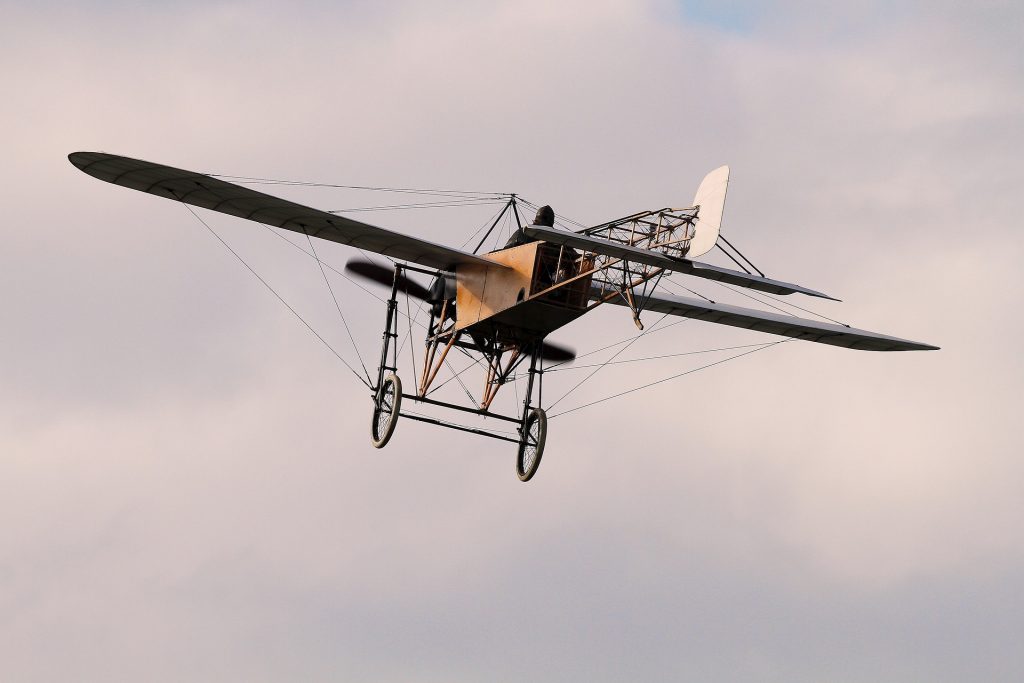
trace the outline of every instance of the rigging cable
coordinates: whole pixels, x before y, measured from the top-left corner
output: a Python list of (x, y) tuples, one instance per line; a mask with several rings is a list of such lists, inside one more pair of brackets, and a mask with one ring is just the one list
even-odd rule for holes
[[(801, 310), (812, 315), (848, 328), (852, 327), (850, 325), (816, 312), (785, 301), (781, 300), (766, 293), (761, 293), (765, 296), (780, 304)], [(789, 316), (789, 312), (746, 292), (734, 288), (721, 282), (716, 283), (735, 293), (768, 306)]]
[(435, 387), (430, 390), (426, 395), (429, 396), (440, 389), (466, 371), (476, 366), (483, 368), (484, 367), (481, 361), (469, 354), (466, 350), (459, 346), (455, 346), (454, 348), (462, 353), (473, 362), (461, 370), (455, 373), (453, 368), (450, 364), (448, 369), (454, 372), (453, 376), (445, 380)]
[(701, 298), (710, 303), (715, 304), (716, 302), (700, 293), (670, 279), (670, 276), (663, 279), (659, 284), (662, 287), (671, 293), (671, 294), (678, 295), (672, 288), (668, 286), (669, 282), (678, 286), (690, 293)]
[[(587, 356), (589, 356), (628, 342), (637, 338), (635, 335), (582, 354), (578, 354), (574, 359), (558, 362), (546, 367), (545, 372)], [(682, 323), (687, 322), (690, 318), (683, 318), (662, 327), (657, 327), (657, 323), (646, 329), (643, 334), (651, 334), (665, 330)]]
[(222, 244), (283, 304), (291, 311), (293, 315), (309, 329), (353, 374), (358, 380), (369, 388), (373, 388), (325, 339), (265, 280), (205, 221), (187, 204), (182, 202), (191, 214)]
[(230, 179), (241, 184), (260, 184), (345, 189), (399, 193), (417, 194), (427, 196), (448, 196), (455, 197), (462, 196), (467, 198), (480, 197), (509, 196), (510, 193), (483, 191), (433, 189), (417, 188), (397, 188), (381, 186), (365, 186), (276, 179), (208, 173), (210, 177)]
[[(581, 229), (585, 229), (589, 227), (581, 222), (574, 220), (556, 212), (556, 216), (555, 223), (562, 223), (569, 231), (574, 231), (574, 228), (565, 224), (571, 224)], [(517, 195), (518, 199), (529, 208), (535, 211), (542, 207), (539, 205), (522, 197)]]
[(497, 211), (475, 232), (461, 244), (459, 248), (463, 249), (490, 224), (498, 219), (499, 215), (507, 209), (504, 206)]
[(447, 208), (465, 206), (475, 206), (495, 204), (500, 201), (504, 203), (505, 199), (497, 198), (461, 199), (448, 201), (413, 203), (389, 205), (379, 205), (328, 210), (327, 213), (336, 214), (351, 212), (398, 210), (428, 208)]
[(475, 359), (471, 359), (473, 362), (457, 372), (454, 375), (438, 385), (430, 389), (426, 395), (428, 397), (440, 389), (451, 381), (455, 379), (455, 377), (462, 374), (468, 370), (474, 367), (474, 364), (478, 364)]
[[(325, 261), (321, 261), (325, 267), (346, 280), (382, 304), (388, 301), (365, 287), (360, 283)], [(284, 235), (276, 231), (270, 226), (263, 223), (258, 223), (275, 236), (281, 239), (310, 258), (316, 258), (312, 254), (299, 245), (293, 242)], [(422, 323), (415, 323), (424, 329), (427, 327)], [(399, 315), (404, 315), (404, 313), (398, 310)]]
[(774, 342), (763, 342), (761, 343), (740, 345), (668, 354), (629, 359), (617, 361), (609, 361), (605, 363), (578, 366), (574, 365), (570, 367), (552, 370), (545, 370), (545, 372), (558, 372), (598, 367), (605, 365), (615, 365), (654, 360), (659, 360), (678, 357), (703, 354), (763, 346)]
[(362, 358), (349, 326), (324, 269), (324, 265), (317, 253), (309, 234), (304, 229), (313, 257), (317, 262), (320, 271), (331, 295), (344, 327), (347, 333), (353, 348), (362, 367), (368, 381), (373, 383), (366, 365)]
[[(406, 338), (410, 339), (412, 334), (413, 326), (413, 318), (410, 312), (410, 308), (408, 288), (409, 279), (407, 275), (404, 280), (404, 288), (406, 307), (406, 315), (408, 322), (408, 328)], [(415, 354), (414, 350), (415, 344), (410, 343), (410, 353), (413, 373), (415, 374), (416, 368)], [(404, 340), (398, 352), (400, 354), (404, 345)], [(419, 310), (418, 308), (417, 319), (422, 308), (422, 303)], [(426, 364), (426, 356), (425, 361)]]
[[(551, 409), (571, 394), (583, 384), (595, 375), (634, 343), (645, 335), (646, 331), (635, 337), (628, 343), (620, 349), (606, 361), (598, 365), (598, 367), (555, 401), (549, 405), (548, 409)], [(662, 315), (662, 318), (658, 320), (656, 324), (662, 322), (668, 315), (667, 313)]]
[(782, 344), (793, 341), (792, 338), (767, 343), (759, 348), (754, 349), (711, 363), (659, 380), (652, 382), (618, 393), (548, 416), (548, 420), (607, 401), (684, 376), (748, 355)]

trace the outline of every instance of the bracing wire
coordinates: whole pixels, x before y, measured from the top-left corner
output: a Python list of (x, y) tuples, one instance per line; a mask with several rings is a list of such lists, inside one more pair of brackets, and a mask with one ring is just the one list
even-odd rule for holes
[(609, 361), (605, 363), (584, 365), (581, 366), (573, 365), (569, 367), (558, 368), (551, 370), (545, 370), (545, 373), (585, 369), (607, 365), (616, 365), (688, 356), (697, 355), (762, 346), (769, 342), (758, 343), (714, 348), (660, 355), (614, 361)]
[(459, 375), (460, 373), (457, 374), (447, 358), (443, 361), (450, 372), (453, 373), (454, 378), (456, 379), (470, 402), (471, 403), (478, 408), (480, 407), (474, 399), (472, 394)]
[(182, 202), (191, 214), (240, 262), (253, 275), (318, 339), (349, 369), (358, 380), (369, 388), (373, 388), (306, 320), (275, 290), (275, 289), (252, 268), (220, 235), (187, 204)]
[(379, 205), (328, 210), (327, 213), (337, 214), (344, 213), (374, 211), (399, 210), (431, 208), (447, 208), (467, 206), (479, 206), (490, 205), (498, 202), (505, 203), (503, 198), (497, 197), (489, 199), (474, 199), (416, 203), (389, 205)]
[(313, 257), (317, 262), (320, 271), (326, 284), (349, 339), (369, 383), (373, 382), (365, 363), (362, 358), (355, 340), (336, 296), (328, 278), (323, 264), (316, 251), (310, 235), (306, 231), (306, 235)]
[[(646, 330), (635, 337), (603, 363), (599, 364), (594, 370), (555, 401), (549, 405), (549, 409), (553, 408), (559, 403), (570, 395), (586, 382), (608, 365), (609, 362), (613, 360), (646, 334)], [(659, 324), (666, 318), (668, 314), (663, 314), (661, 318), (655, 324)]]
[[(600, 352), (631, 341), (636, 339), (638, 335), (634, 335), (582, 354), (578, 354), (573, 360), (577, 360)], [(688, 318), (684, 318), (663, 326), (658, 327), (656, 323), (644, 331), (644, 334), (648, 335), (665, 330), (688, 321)], [(554, 363), (546, 368), (545, 373), (573, 361), (567, 360)]]
[(747, 351), (689, 370), (608, 396), (549, 416), (548, 420), (577, 411), (657, 385), (719, 365), (778, 345), (793, 341), (793, 339), (786, 339), (773, 342), (768, 342), (758, 348)]
[(210, 173), (211, 177), (229, 179), (240, 184), (259, 184), (327, 188), (414, 194), (429, 196), (446, 196), (487, 197), (500, 196), (509, 197), (510, 193), (487, 191), (459, 190), (430, 189), (426, 188), (403, 188), (379, 186), (365, 186), (276, 179)]
[[(777, 303), (797, 309), (823, 319), (843, 326), (849, 328), (850, 325), (811, 310), (786, 301), (782, 300), (767, 293), (759, 292), (759, 294), (768, 298)], [(785, 314), (789, 314), (789, 312), (746, 292), (737, 289), (718, 281), (718, 284), (732, 291), (745, 297), (764, 304)]]
[[(589, 226), (556, 212), (555, 215), (555, 223), (561, 223), (570, 230), (575, 229), (565, 224), (570, 224), (576, 228), (585, 229)], [(523, 198), (517, 195), (517, 198), (525, 205), (536, 212), (542, 206)]]
[(672, 289), (672, 288), (668, 286), (670, 282), (692, 294), (710, 303), (715, 304), (716, 302), (706, 296), (675, 281), (670, 279), (672, 276), (668, 276), (661, 279), (658, 284), (660, 286), (673, 294), (679, 294)]
[[(764, 305), (786, 315), (792, 315), (790, 311), (775, 305), (772, 302), (800, 310), (827, 321), (849, 328), (850, 325), (803, 307), (780, 299), (764, 292), (759, 292), (760, 296), (768, 297), (769, 301), (727, 284), (716, 280), (716, 284), (734, 293)], [(670, 277), (666, 280), (714, 304), (713, 300), (678, 283)], [(666, 289), (672, 290), (666, 286)]]
[[(413, 327), (413, 318), (410, 311), (410, 307), (408, 289), (408, 277), (404, 281), (405, 289), (406, 315), (408, 322), (408, 328), (406, 338), (411, 339)], [(415, 374), (416, 368), (415, 352), (414, 350), (415, 344), (409, 343), (410, 348), (411, 364), (413, 373)], [(422, 305), (417, 314), (417, 318), (421, 309), (422, 311)], [(402, 350), (400, 346), (398, 353), (400, 354)]]
[[(386, 303), (385, 299), (368, 289), (360, 283), (347, 275), (342, 271), (336, 268), (326, 261), (320, 261), (324, 266), (379, 302)], [(270, 225), (259, 223), (271, 233), (310, 258), (315, 258), (313, 254), (307, 251), (298, 244), (294, 243), (284, 235), (276, 231)], [(417, 322), (418, 325), (425, 330), (427, 326), (422, 323)], [(399, 315), (405, 315), (402, 311), (398, 310)]]
[(475, 239), (479, 234), (496, 220), (504, 209), (503, 207), (493, 213), (488, 220), (481, 225), (481, 227), (462, 243), (459, 248), (463, 249)]
[(407, 341), (411, 340), (412, 330), (412, 325), (417, 324), (426, 329), (426, 326), (418, 322), (419, 317), (424, 309), (424, 302), (420, 302), (418, 305), (417, 312), (412, 318), (409, 313), (410, 308), (408, 304), (408, 294), (406, 290), (407, 308), (406, 316), (409, 322), (409, 325), (401, 343), (398, 348), (398, 353), (401, 354)]
[[(426, 394), (428, 397), (450, 382), (454, 380), (468, 370), (476, 366), (480, 365), (479, 361), (470, 357), (472, 363), (455, 373), (449, 378), (433, 388)], [(465, 351), (459, 347), (455, 348)]]

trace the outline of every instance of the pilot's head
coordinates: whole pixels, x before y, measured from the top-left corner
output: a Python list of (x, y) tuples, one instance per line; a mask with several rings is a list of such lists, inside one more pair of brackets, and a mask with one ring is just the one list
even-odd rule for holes
[(555, 215), (553, 210), (548, 204), (539, 208), (533, 223), (536, 225), (540, 225), (549, 227), (553, 227)]

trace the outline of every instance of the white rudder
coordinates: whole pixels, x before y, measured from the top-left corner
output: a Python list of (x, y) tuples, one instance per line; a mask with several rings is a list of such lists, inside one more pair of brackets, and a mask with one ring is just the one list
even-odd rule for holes
[(707, 174), (698, 187), (693, 204), (698, 207), (695, 234), (690, 242), (689, 249), (686, 254), (687, 258), (696, 258), (710, 251), (716, 244), (721, 227), (730, 171), (726, 164)]

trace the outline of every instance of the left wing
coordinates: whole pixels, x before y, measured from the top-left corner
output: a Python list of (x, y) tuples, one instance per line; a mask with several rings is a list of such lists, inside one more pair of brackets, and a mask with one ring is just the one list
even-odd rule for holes
[[(939, 347), (854, 328), (752, 309), (710, 302), (688, 297), (654, 294), (645, 302), (644, 309), (721, 324), (748, 329), (820, 343), (861, 350), (881, 351), (937, 350)], [(607, 302), (624, 306), (629, 305), (622, 297), (616, 296)]]
[(486, 258), (305, 206), (202, 174), (126, 157), (97, 152), (76, 152), (69, 155), (70, 162), (87, 174), (107, 182), (204, 208), (340, 243), (433, 268), (446, 270), (461, 264), (477, 264), (498, 267), (505, 267)]

